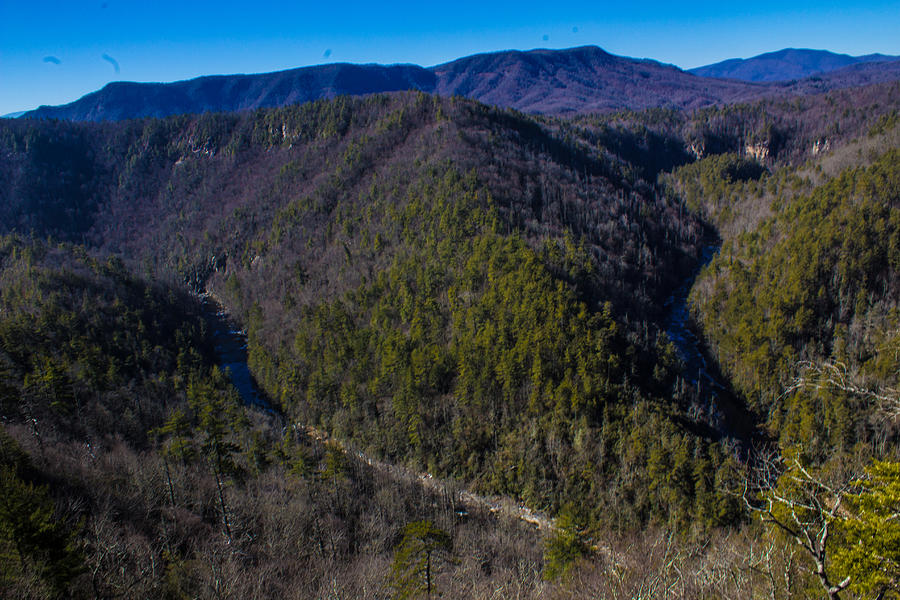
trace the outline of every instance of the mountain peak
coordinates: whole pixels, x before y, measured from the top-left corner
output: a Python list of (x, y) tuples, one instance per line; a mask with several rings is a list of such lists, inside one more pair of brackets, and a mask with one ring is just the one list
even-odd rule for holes
[[(648, 59), (638, 59), (614, 55), (595, 45), (556, 50), (543, 48), (482, 53), (427, 68), (410, 64), (393, 65), (334, 63), (259, 74), (214, 75), (170, 83), (115, 82), (66, 106), (42, 107), (25, 115), (29, 117), (100, 121), (190, 113), (233, 111), (290, 105), (343, 95), (362, 96), (370, 94), (413, 90), (445, 96), (463, 96), (490, 104), (532, 113), (563, 114), (656, 108), (691, 109), (781, 94), (803, 94), (900, 78), (900, 68), (858, 69), (876, 61), (894, 59), (880, 55), (853, 57), (824, 51), (789, 48), (747, 59), (735, 59), (686, 72), (675, 66)], [(827, 82), (773, 83), (838, 70)]]
[(754, 82), (769, 82), (795, 80), (825, 73), (863, 63), (898, 60), (898, 57), (875, 54), (856, 57), (824, 50), (796, 48), (786, 48), (778, 51), (765, 53), (746, 59), (735, 58), (688, 70), (694, 74), (707, 78), (732, 79)]

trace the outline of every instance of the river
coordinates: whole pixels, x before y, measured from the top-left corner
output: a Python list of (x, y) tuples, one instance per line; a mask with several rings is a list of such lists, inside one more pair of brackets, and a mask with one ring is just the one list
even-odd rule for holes
[(709, 245), (703, 248), (698, 266), (674, 293), (666, 301), (665, 305), (668, 309), (668, 313), (665, 323), (665, 331), (678, 350), (680, 357), (685, 362), (684, 377), (687, 382), (694, 385), (701, 381), (707, 382), (716, 387), (723, 387), (709, 374), (706, 358), (701, 349), (700, 341), (695, 333), (691, 328), (691, 323), (688, 299), (693, 284), (701, 269), (708, 264), (718, 250), (718, 246)]
[(665, 322), (665, 331), (675, 346), (684, 364), (682, 375), (685, 386), (692, 388), (686, 396), (693, 399), (687, 415), (696, 422), (701, 422), (715, 430), (719, 436), (745, 436), (744, 428), (740, 423), (738, 403), (728, 388), (722, 384), (720, 379), (710, 366), (700, 340), (692, 327), (688, 298), (695, 280), (701, 270), (712, 260), (719, 248), (716, 244), (703, 247), (697, 267), (675, 292), (667, 300), (665, 304), (668, 310)]
[(214, 346), (217, 362), (227, 374), (245, 404), (272, 413), (276, 412), (259, 388), (247, 364), (247, 336), (245, 331), (238, 329), (222, 306), (208, 293), (202, 293), (200, 297), (204, 317), (213, 335)]

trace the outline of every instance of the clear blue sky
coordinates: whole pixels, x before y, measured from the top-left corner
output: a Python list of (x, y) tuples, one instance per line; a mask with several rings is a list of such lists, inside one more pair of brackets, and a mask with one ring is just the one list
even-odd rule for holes
[(787, 47), (816, 48), (857, 55), (875, 52), (900, 55), (900, 2), (778, 2), (755, 0), (726, 5), (704, 0), (689, 2), (666, 1), (472, 2), (467, 0), (444, 2), (288, 2), (79, 0), (34, 2), (0, 0), (0, 115), (41, 105), (67, 103), (112, 81), (172, 81), (208, 74), (264, 72), (327, 62), (414, 63), (429, 66), (474, 53), (506, 49), (559, 48), (593, 44), (615, 54), (654, 59), (688, 68), (733, 57), (746, 57)]

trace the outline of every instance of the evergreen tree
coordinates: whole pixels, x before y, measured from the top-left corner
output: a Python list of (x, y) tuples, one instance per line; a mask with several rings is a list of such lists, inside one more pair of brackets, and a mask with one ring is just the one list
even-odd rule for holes
[(434, 590), (434, 579), (436, 568), (436, 561), (438, 557), (448, 560), (452, 552), (452, 539), (447, 532), (439, 528), (431, 521), (424, 520), (410, 523), (403, 529), (403, 537), (395, 552), (391, 575), (391, 586), (394, 591), (394, 598), (401, 600), (419, 597), (423, 594), (430, 599)]
[(27, 458), (5, 431), (0, 429), (0, 505), (0, 597), (14, 597), (25, 587), (37, 586), (53, 596), (62, 596), (74, 578), (83, 571), (83, 558), (77, 544), (75, 531), (70, 530), (66, 521), (58, 517), (55, 506), (46, 488), (23, 478), (24, 471), (30, 470)]
[(545, 542), (544, 563), (544, 578), (551, 581), (567, 574), (579, 559), (587, 555), (590, 549), (584, 533), (583, 517), (579, 515), (572, 505), (567, 505), (561, 512), (557, 520), (557, 531)]
[(238, 434), (246, 428), (245, 416), (233, 390), (226, 391), (222, 373), (215, 368), (210, 379), (196, 379), (188, 385), (188, 400), (197, 417), (198, 429), (202, 436), (200, 443), (200, 452), (211, 466), (216, 482), (219, 502), (226, 536), (232, 540), (232, 533), (224, 489), (225, 479), (239, 474), (240, 469), (235, 459), (241, 448), (236, 441)]
[(846, 496), (846, 506), (850, 515), (838, 521), (838, 531), (842, 533), (841, 542), (833, 551), (834, 561), (839, 571), (849, 576), (853, 590), (861, 593), (861, 597), (900, 598), (900, 497), (900, 462), (876, 462), (867, 469), (868, 477), (854, 483), (856, 493)]

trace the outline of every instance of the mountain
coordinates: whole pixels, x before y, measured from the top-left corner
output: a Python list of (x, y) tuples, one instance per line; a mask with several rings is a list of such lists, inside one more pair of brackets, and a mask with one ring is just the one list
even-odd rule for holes
[[(722, 80), (705, 77), (648, 59), (636, 59), (612, 55), (593, 45), (562, 50), (506, 51), (474, 55), (429, 68), (412, 65), (376, 65), (331, 64), (263, 74), (211, 76), (171, 83), (114, 82), (69, 104), (54, 107), (44, 106), (25, 114), (29, 117), (66, 119), (76, 121), (102, 121), (192, 113), (237, 111), (289, 105), (342, 95), (363, 96), (375, 93), (414, 90), (446, 96), (463, 96), (489, 104), (531, 113), (555, 115), (653, 108), (689, 109), (754, 100), (765, 96), (811, 94), (838, 88), (898, 79), (900, 73), (891, 62), (852, 63), (851, 68), (869, 65), (868, 70), (852, 71), (837, 70), (843, 77), (786, 83)], [(852, 60), (878, 61), (881, 54)], [(834, 68), (845, 66), (838, 55), (824, 54), (837, 57)], [(814, 51), (781, 51), (799, 53)], [(817, 64), (826, 64), (824, 57)]]
[(429, 91), (434, 88), (434, 75), (426, 69), (412, 65), (375, 65), (330, 64), (262, 74), (211, 76), (164, 84), (154, 83), (115, 82), (72, 103), (56, 107), (41, 107), (28, 113), (27, 117), (64, 119), (76, 121), (102, 121), (146, 117), (162, 117), (175, 114), (236, 111), (288, 105), (344, 95), (364, 95), (373, 93), (419, 89)]
[(838, 54), (823, 50), (799, 49), (788, 48), (779, 51), (761, 54), (747, 59), (736, 58), (687, 70), (689, 72), (705, 78), (733, 79), (751, 82), (774, 82), (800, 79), (864, 63), (897, 61), (900, 57), (878, 54), (870, 54), (856, 57), (844, 54)]
[(20, 117), (24, 115), (28, 111), (19, 111), (0, 116), (0, 118), (7, 118), (11, 119)]
[(809, 77), (796, 82), (791, 88), (796, 90), (805, 89), (807, 93), (814, 87), (833, 89), (855, 88), (872, 84), (897, 81), (900, 77), (900, 60), (890, 60), (892, 61), (860, 63), (818, 75)]
[(533, 113), (558, 114), (658, 107), (677, 108), (693, 108), (754, 97), (760, 93), (760, 87), (734, 82), (711, 82), (694, 77), (673, 66), (650, 60), (640, 60), (612, 55), (594, 45), (564, 50), (510, 51), (475, 55), (434, 67), (437, 83), (435, 92), (441, 95), (462, 95), (487, 103)]
[(287, 105), (340, 95), (360, 96), (390, 91), (415, 90), (447, 96), (459, 95), (496, 105), (534, 113), (557, 114), (656, 107), (692, 108), (759, 97), (777, 91), (758, 84), (703, 80), (672, 66), (653, 61), (614, 56), (593, 45), (563, 50), (508, 51), (475, 55), (426, 69), (415, 65), (324, 65), (264, 74), (213, 76), (171, 83), (113, 83), (74, 102), (56, 107), (44, 106), (28, 113), (27, 117), (64, 119), (76, 121), (99, 121), (190, 113), (230, 111)]
[[(859, 554), (894, 540), (895, 501), (869, 515), (880, 469), (897, 469), (900, 278), (900, 82), (814, 93), (886, 74), (870, 62), (790, 84), (724, 84), (808, 95), (709, 108), (536, 117), (458, 97), (405, 92), (319, 100), (285, 107), (97, 123), (31, 119), (0, 120), (0, 311), (0, 598), (170, 597), (223, 598), (403, 596), (414, 586), (403, 581), (417, 533), (437, 540), (435, 586), (444, 597), (594, 598), (599, 597), (811, 597), (822, 581), (850, 581), (845, 597), (876, 597), (866, 579), (886, 571)], [(563, 107), (560, 96), (530, 97), (523, 81), (578, 83), (570, 73), (627, 69), (616, 58), (589, 50), (560, 58), (539, 52), (472, 57), (480, 65), (446, 64), (429, 71), (473, 95), (500, 92), (509, 101)], [(231, 331), (274, 414), (246, 408), (213, 358), (226, 362), (210, 333)], [(803, 518), (776, 535), (771, 522), (806, 500)], [(797, 538), (822, 539), (833, 524), (828, 563)], [(520, 503), (551, 516), (536, 530), (508, 514), (528, 515)], [(633, 61), (658, 79), (669, 67)], [(823, 518), (821, 506), (845, 499), (840, 512)], [(203, 288), (218, 302), (201, 305), (194, 293)], [(468, 75), (497, 70), (487, 82)]]

